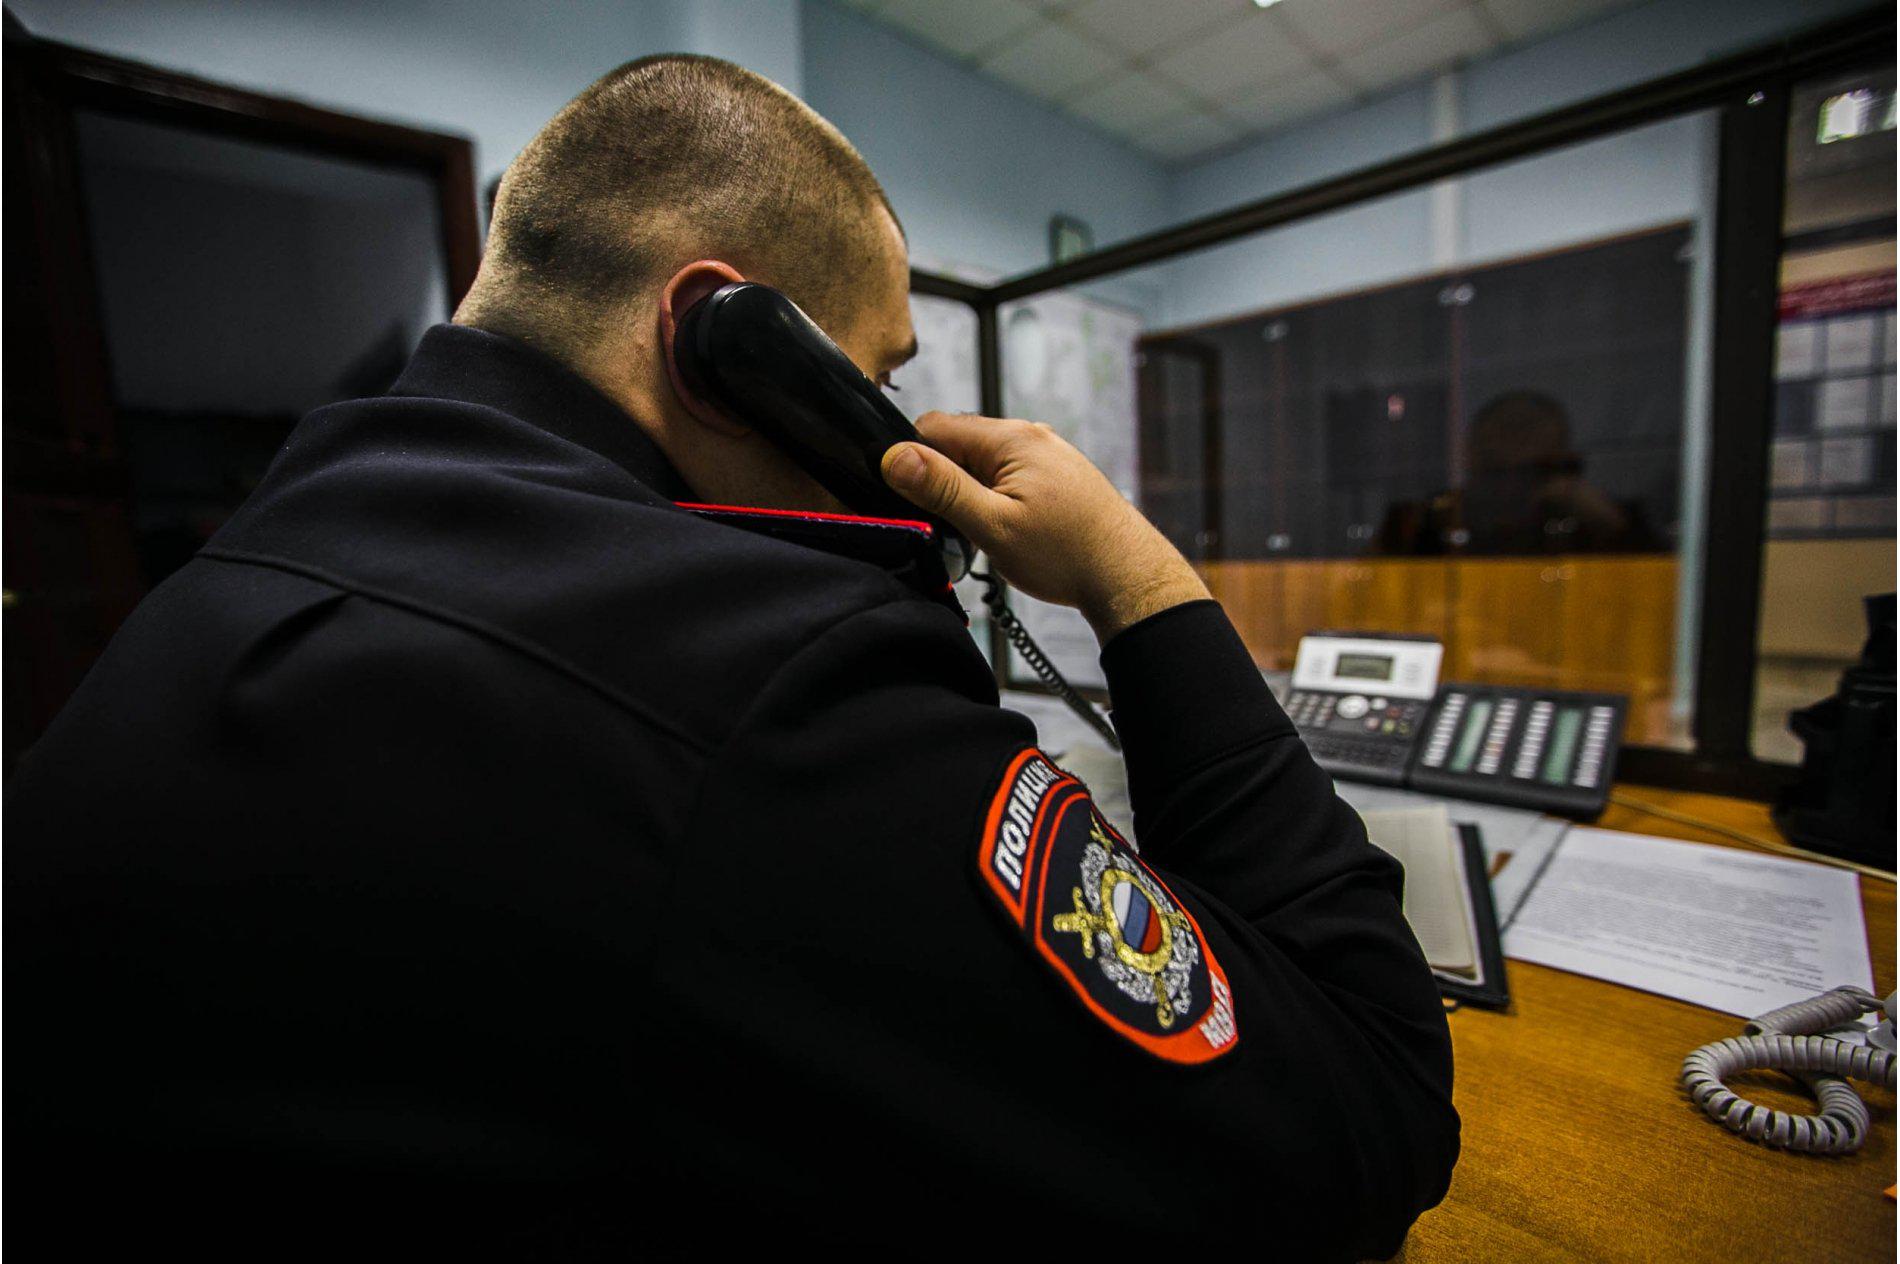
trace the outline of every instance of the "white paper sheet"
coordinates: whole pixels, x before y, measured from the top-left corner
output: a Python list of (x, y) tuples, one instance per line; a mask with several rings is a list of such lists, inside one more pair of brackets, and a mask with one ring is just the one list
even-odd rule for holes
[(1511, 957), (1596, 977), (1748, 1018), (1842, 984), (1873, 985), (1857, 874), (1840, 869), (1733, 849), (1594, 829), (1572, 828), (1505, 936), (1505, 952)]

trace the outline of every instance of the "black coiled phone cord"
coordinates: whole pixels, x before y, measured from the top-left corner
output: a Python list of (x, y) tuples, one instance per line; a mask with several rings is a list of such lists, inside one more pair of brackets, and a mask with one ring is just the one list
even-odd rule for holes
[(1022, 657), (1051, 691), (1097, 731), (1110, 748), (1118, 752), (1122, 749), (1120, 740), (1108, 718), (1092, 703), (1075, 690), (1035, 642), (1028, 631), (1006, 603), (1001, 581), (991, 573), (971, 571), (971, 575), (985, 584), (983, 599), (1000, 627)]

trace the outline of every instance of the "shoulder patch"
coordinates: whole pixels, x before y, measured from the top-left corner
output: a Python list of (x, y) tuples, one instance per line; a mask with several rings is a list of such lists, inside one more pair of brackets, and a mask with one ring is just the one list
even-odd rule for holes
[(1194, 917), (1093, 805), (1086, 786), (1031, 747), (1010, 761), (985, 816), (977, 857), (982, 880), (1036, 952), (1094, 1015), (1117, 1033), (1156, 1056), (1179, 1063), (1204, 1063), (1236, 1047), (1239, 1034), (1229, 984)]

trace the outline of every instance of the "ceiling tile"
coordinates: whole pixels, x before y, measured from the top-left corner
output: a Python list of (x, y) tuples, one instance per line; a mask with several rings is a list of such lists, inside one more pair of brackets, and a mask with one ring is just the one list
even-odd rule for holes
[(1244, 134), (1238, 126), (1205, 112), (1196, 112), (1187, 116), (1173, 119), (1153, 127), (1141, 137), (1138, 143), (1143, 150), (1166, 161), (1183, 161), (1238, 139)]
[(1131, 59), (1148, 60), (1204, 32), (1210, 27), (1245, 16), (1242, 10), (1254, 8), (1244, 0), (1086, 0), (1060, 13), (1061, 21), (1095, 36)]
[(1253, 96), (1222, 105), (1222, 113), (1251, 132), (1272, 130), (1351, 103), (1351, 93), (1327, 73), (1315, 72), (1307, 75), (1288, 78)]
[(1159, 61), (1151, 69), (1198, 99), (1216, 104), (1234, 97), (1252, 96), (1278, 77), (1314, 69), (1305, 53), (1291, 37), (1284, 21), (1275, 17), (1275, 10), (1265, 10), (1244, 21), (1214, 29)]
[(1341, 59), (1336, 70), (1346, 81), (1369, 93), (1445, 70), (1459, 62), (1489, 52), (1496, 44), (1488, 29), (1470, 9), (1456, 9), (1403, 34)]
[(1146, 73), (1130, 72), (1118, 76), (1070, 101), (1067, 106), (1072, 113), (1124, 136), (1132, 135), (1162, 120), (1187, 114), (1193, 110), (1192, 103), (1165, 83)]
[(1275, 8), (1323, 55), (1337, 57), (1389, 39), (1458, 7), (1463, 0), (1285, 0)]
[(959, 58), (990, 50), (1042, 20), (1041, 12), (1024, 0), (957, 0), (951, 4), (941, 0), (895, 0), (877, 13), (878, 18)]
[(1105, 79), (1122, 65), (1105, 47), (1058, 24), (1044, 23), (1032, 29), (1023, 39), (1011, 41), (979, 64), (981, 70), (1033, 96), (1057, 102)]
[(1520, 42), (1576, 25), (1614, 10), (1629, 7), (1636, 0), (1481, 0), (1481, 4), (1507, 33), (1513, 42)]

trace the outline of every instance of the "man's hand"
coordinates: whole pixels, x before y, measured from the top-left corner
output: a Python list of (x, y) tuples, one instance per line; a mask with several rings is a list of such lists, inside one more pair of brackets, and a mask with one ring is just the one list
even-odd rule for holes
[(912, 502), (948, 521), (988, 555), (1002, 578), (1033, 597), (1079, 609), (1104, 644), (1119, 631), (1163, 609), (1210, 596), (1203, 582), (1181, 554), (1119, 493), (1085, 456), (1044, 424), (931, 411), (916, 422), (923, 443), (897, 444), (883, 456), (882, 471), (887, 483)]

